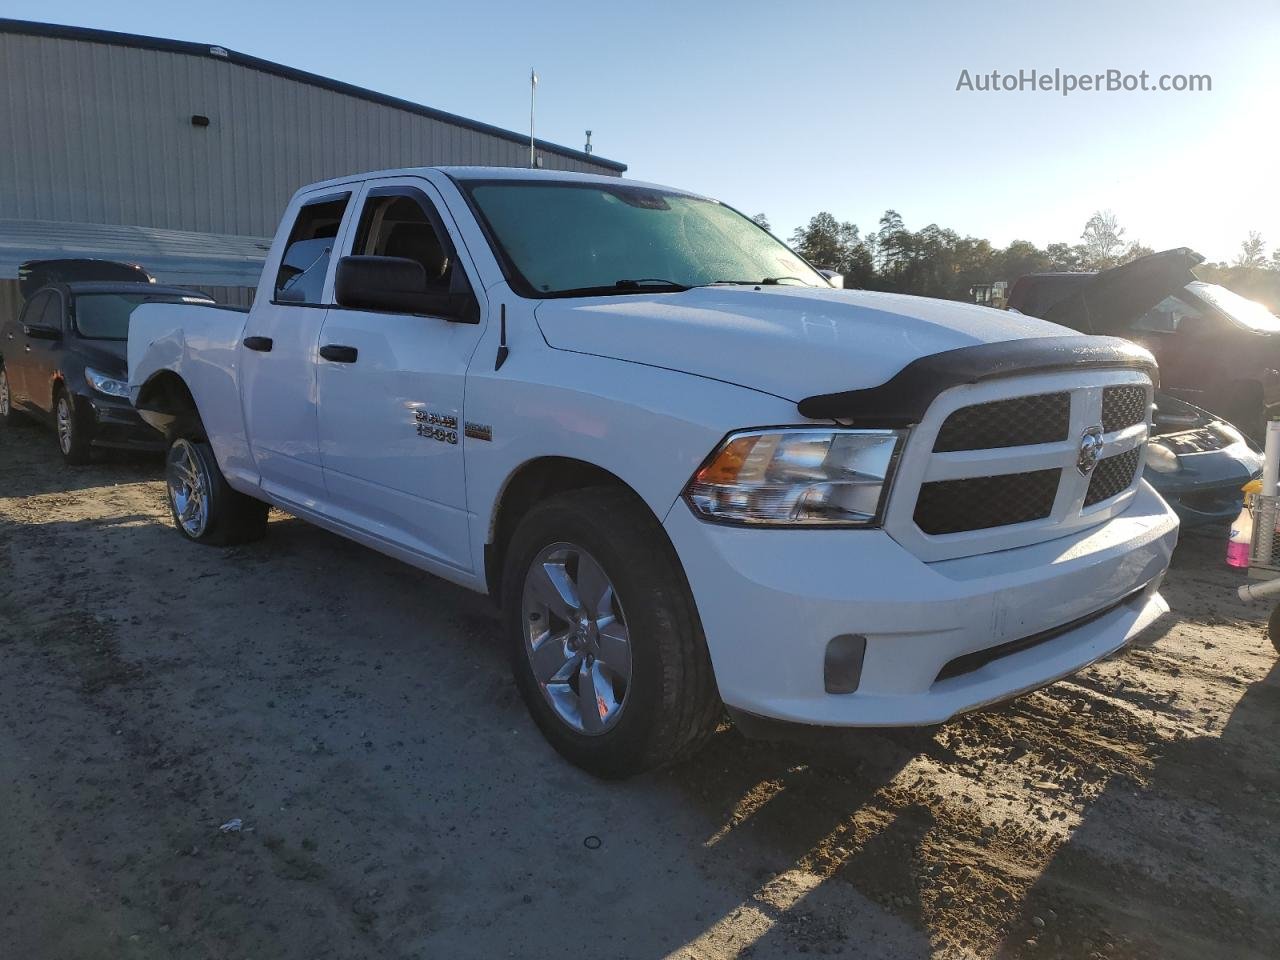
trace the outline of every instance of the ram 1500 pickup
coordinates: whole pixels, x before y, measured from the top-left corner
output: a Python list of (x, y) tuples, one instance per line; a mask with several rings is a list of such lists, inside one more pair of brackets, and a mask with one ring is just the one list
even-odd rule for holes
[(615, 178), (493, 168), (417, 168), (348, 177), (302, 188), (289, 203), (250, 312), (165, 303), (138, 307), (129, 332), (129, 391), (138, 411), (168, 438), (167, 485), (176, 528), (191, 541), (224, 545), (263, 535), (269, 504), (498, 600), (516, 682), (540, 730), (568, 759), (602, 776), (620, 776), (688, 754), (714, 730), (725, 709), (745, 727), (762, 719), (823, 726), (927, 725), (1050, 683), (1116, 650), (1167, 609), (1157, 591), (1177, 538), (1177, 518), (1141, 477), (1156, 367), (1149, 353), (1128, 343), (978, 306), (833, 288), (813, 267), (746, 217), (705, 196)]

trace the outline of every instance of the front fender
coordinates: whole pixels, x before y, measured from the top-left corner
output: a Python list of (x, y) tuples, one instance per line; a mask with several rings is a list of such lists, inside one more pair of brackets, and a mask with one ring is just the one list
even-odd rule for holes
[(465, 438), (468, 509), (474, 514), (473, 551), (479, 557), (492, 539), (502, 493), (511, 477), (531, 461), (551, 456), (581, 461), (614, 474), (643, 499), (661, 523), (691, 476), (728, 431), (742, 428), (796, 422), (795, 403), (731, 384), (644, 365), (545, 348), (514, 353), (499, 373), (483, 369), (468, 378), (466, 413), (468, 424), (491, 427), (492, 440)]

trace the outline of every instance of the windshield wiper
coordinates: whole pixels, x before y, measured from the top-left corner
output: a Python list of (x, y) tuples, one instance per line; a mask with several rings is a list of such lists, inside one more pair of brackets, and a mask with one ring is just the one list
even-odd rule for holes
[(753, 286), (768, 285), (781, 285), (781, 281), (790, 280), (798, 281), (802, 285), (809, 285), (801, 278), (790, 276), (784, 276), (780, 277), (768, 277), (758, 280), (733, 280), (725, 279), (712, 281), (709, 285), (749, 285)]
[(638, 279), (622, 279), (615, 281), (614, 286), (618, 290), (649, 289), (661, 289), (679, 292), (691, 289), (689, 285), (661, 278), (640, 278)]

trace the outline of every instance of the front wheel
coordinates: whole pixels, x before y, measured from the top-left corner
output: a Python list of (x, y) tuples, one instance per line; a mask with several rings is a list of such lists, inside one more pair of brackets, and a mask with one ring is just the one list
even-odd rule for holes
[(55, 403), (55, 426), (59, 448), (66, 463), (77, 466), (89, 463), (92, 455), (91, 440), (79, 419), (73, 397), (64, 389), (59, 389)]
[(166, 483), (171, 514), (176, 528), (188, 539), (200, 543), (223, 546), (252, 541), (266, 535), (268, 504), (233, 490), (227, 483), (207, 442), (178, 438), (171, 444), (166, 460)]
[(722, 712), (699, 619), (676, 555), (659, 524), (642, 502), (623, 490), (595, 488), (554, 497), (532, 509), (517, 527), (508, 550), (503, 579), (505, 630), (516, 683), (536, 723), (553, 746), (571, 762), (600, 777), (625, 777), (688, 755), (713, 732)]

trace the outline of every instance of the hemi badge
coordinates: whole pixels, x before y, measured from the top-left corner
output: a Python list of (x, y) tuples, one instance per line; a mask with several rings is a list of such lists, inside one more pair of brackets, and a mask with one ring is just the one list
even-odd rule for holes
[(492, 441), (492, 426), (468, 421), (465, 424), (465, 437), (473, 439), (488, 441)]

